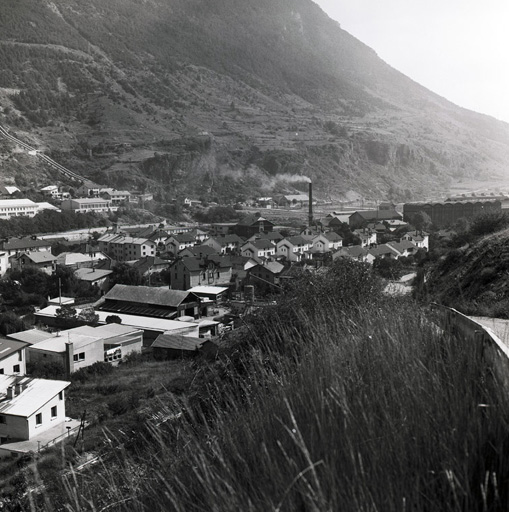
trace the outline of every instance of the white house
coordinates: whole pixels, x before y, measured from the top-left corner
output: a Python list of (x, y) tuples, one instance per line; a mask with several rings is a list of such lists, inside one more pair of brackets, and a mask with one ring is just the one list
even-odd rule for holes
[(167, 252), (176, 256), (181, 250), (195, 246), (196, 242), (195, 238), (192, 234), (188, 233), (181, 234), (171, 235), (165, 240), (165, 247)]
[(284, 257), (289, 261), (301, 261), (303, 258), (305, 253), (309, 250), (311, 245), (309, 241), (305, 239), (301, 236), (292, 236), (284, 239), (277, 243), (276, 250), (277, 256)]
[(361, 229), (357, 229), (353, 231), (353, 234), (360, 239), (362, 247), (369, 247), (377, 243), (377, 235), (376, 231), (366, 228)]
[(320, 233), (312, 238), (312, 248), (314, 252), (324, 252), (335, 251), (341, 247), (342, 247), (342, 237), (335, 232), (331, 231), (332, 232)]
[(61, 425), (63, 432), (66, 418), (64, 393), (70, 382), (54, 380), (4, 375), (0, 375), (0, 457), (4, 457), (13, 453), (9, 448), (9, 444), (18, 441), (29, 440), (42, 433)]
[(254, 259), (256, 261), (260, 261), (263, 259), (268, 259), (276, 255), (276, 246), (268, 240), (260, 239), (261, 240), (249, 241), (241, 246), (241, 256), (242, 256)]
[(202, 242), (202, 245), (208, 246), (213, 248), (218, 253), (222, 254), (226, 254), (237, 251), (245, 241), (236, 234), (231, 234), (233, 235), (228, 235), (212, 237), (207, 239)]
[(423, 231), (412, 231), (406, 233), (400, 240), (401, 242), (406, 241), (411, 242), (419, 248), (424, 248), (427, 252), (429, 249), (429, 234)]
[(7, 338), (0, 338), (0, 374), (13, 375), (24, 375), (26, 372), (26, 348), (29, 344), (29, 343)]
[(40, 191), (43, 195), (50, 197), (57, 198), (59, 195), (59, 191), (58, 186), (54, 185), (48, 185), (48, 186), (41, 188)]

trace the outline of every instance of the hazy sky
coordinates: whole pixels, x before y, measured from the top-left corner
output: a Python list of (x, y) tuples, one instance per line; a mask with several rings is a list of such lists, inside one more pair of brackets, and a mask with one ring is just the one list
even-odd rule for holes
[(380, 57), (389, 64), (422, 85), (459, 105), (509, 122), (509, 0), (315, 0), (330, 17), (337, 20), (342, 28), (375, 50)]

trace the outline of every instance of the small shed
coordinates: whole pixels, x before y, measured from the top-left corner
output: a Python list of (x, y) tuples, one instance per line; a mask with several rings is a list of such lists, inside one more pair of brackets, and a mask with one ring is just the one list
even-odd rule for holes
[(215, 344), (210, 340), (177, 334), (164, 333), (159, 336), (158, 337), (151, 346), (153, 353), (155, 359), (160, 360), (170, 359), (195, 356), (202, 350), (208, 350), (215, 347)]

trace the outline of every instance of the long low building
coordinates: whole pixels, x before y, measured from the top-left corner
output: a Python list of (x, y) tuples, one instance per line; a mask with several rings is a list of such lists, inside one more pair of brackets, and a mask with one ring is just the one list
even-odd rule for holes
[(494, 212), (502, 210), (502, 205), (500, 200), (484, 200), (468, 201), (441, 202), (431, 202), (409, 203), (404, 204), (403, 209), (403, 220), (412, 224), (415, 215), (422, 212), (429, 216), (433, 224), (440, 227), (453, 224), (461, 218), (469, 219), (488, 211)]
[(0, 200), (0, 219), (9, 219), (13, 217), (22, 216), (34, 217), (38, 213), (39, 209), (39, 205), (36, 203), (28, 199), (7, 199), (3, 200)]
[[(150, 346), (155, 339), (162, 333), (167, 332), (199, 336), (200, 334), (200, 326), (198, 322), (189, 322), (165, 319), (166, 318), (155, 318), (96, 310), (95, 312), (99, 317), (98, 323), (103, 325), (107, 324), (106, 318), (113, 315), (119, 317), (121, 321), (121, 325), (134, 327), (143, 331), (143, 346)], [(56, 312), (59, 306), (49, 306), (35, 313), (36, 320), (52, 328), (58, 328), (58, 324), (56, 320)], [(81, 313), (81, 309), (77, 308), (77, 314)]]
[(111, 200), (93, 197), (91, 198), (81, 198), (64, 200), (61, 204), (61, 209), (73, 211), (76, 213), (99, 212), (97, 213), (116, 211), (118, 210), (118, 206), (113, 204)]

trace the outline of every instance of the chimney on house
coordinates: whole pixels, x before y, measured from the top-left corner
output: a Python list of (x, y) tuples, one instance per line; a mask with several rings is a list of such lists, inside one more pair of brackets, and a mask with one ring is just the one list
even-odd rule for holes
[(313, 222), (313, 203), (312, 186), (312, 182), (309, 182), (309, 217), (308, 221), (309, 227), (311, 227)]
[(18, 396), (22, 391), (22, 387), (20, 383), (16, 383), (14, 388), (15, 396)]
[(15, 395), (14, 388), (13, 386), (8, 386), (7, 389), (7, 398), (9, 399), (13, 399)]

